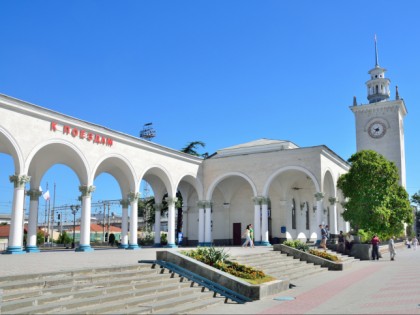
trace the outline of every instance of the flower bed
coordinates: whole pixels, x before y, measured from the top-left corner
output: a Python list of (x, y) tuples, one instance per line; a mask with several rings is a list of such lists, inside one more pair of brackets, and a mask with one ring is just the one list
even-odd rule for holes
[(338, 262), (340, 261), (337, 256), (332, 254), (317, 250), (312, 249), (308, 251), (310, 252), (309, 253), (316, 256), (329, 260), (336, 262)]

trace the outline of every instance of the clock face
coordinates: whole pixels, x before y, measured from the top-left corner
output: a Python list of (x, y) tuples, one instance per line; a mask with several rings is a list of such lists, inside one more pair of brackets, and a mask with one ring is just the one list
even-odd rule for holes
[(368, 131), (369, 135), (373, 138), (381, 138), (386, 132), (386, 126), (382, 122), (376, 121), (369, 126)]

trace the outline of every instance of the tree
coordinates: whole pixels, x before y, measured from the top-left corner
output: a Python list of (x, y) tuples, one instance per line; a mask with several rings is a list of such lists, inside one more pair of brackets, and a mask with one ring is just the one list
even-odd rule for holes
[(398, 170), (394, 163), (387, 160), (381, 155), (371, 150), (365, 150), (356, 153), (348, 160), (351, 164), (349, 172), (343, 175), (338, 179), (337, 186), (342, 191), (344, 196), (347, 200), (343, 214), (343, 218), (351, 224), (355, 229), (361, 229), (384, 236), (399, 235), (404, 232), (404, 223), (411, 224), (413, 219), (412, 211), (407, 192), (403, 187), (399, 185), (399, 179)]
[(57, 242), (59, 244), (70, 244), (72, 242), (71, 238), (67, 235), (66, 231), (63, 231), (59, 236)]
[(185, 147), (181, 149), (181, 152), (196, 156), (200, 156), (205, 158), (208, 157), (208, 153), (200, 154), (196, 151), (197, 147), (200, 146), (203, 148), (205, 147), (205, 143), (201, 141), (195, 141), (188, 143)]
[(419, 209), (420, 205), (420, 189), (419, 191), (415, 193), (415, 194), (411, 196), (411, 202), (416, 204)]

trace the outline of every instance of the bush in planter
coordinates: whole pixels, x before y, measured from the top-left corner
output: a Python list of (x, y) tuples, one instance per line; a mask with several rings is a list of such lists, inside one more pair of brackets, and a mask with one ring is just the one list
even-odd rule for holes
[(187, 256), (197, 260), (220, 270), (228, 273), (232, 275), (240, 278), (253, 280), (265, 278), (266, 276), (263, 271), (258, 270), (254, 268), (234, 262), (228, 260), (229, 254), (224, 251), (224, 249), (218, 249), (214, 247), (204, 248), (199, 247), (195, 250), (187, 251), (182, 251), (181, 253)]
[(336, 262), (338, 262), (340, 261), (339, 258), (335, 255), (321, 251), (312, 249), (308, 251), (310, 252), (309, 253), (316, 256), (326, 259)]
[(299, 240), (288, 240), (283, 243), (284, 245), (289, 246), (296, 249), (306, 252), (309, 250), (309, 246), (305, 243)]

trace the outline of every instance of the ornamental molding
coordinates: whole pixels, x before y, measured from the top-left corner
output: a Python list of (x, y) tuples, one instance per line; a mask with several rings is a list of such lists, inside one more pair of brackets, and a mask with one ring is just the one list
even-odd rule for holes
[(31, 176), (23, 175), (15, 175), (17, 174), (9, 176), (9, 180), (14, 184), (14, 188), (19, 188), (23, 189), (25, 185), (25, 184), (29, 182), (31, 178)]
[(153, 206), (156, 211), (162, 210), (163, 206), (161, 203), (155, 203)]

